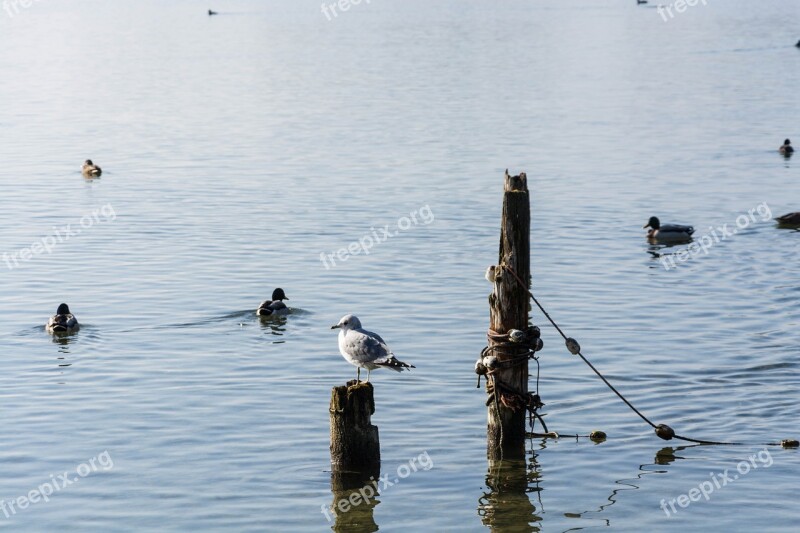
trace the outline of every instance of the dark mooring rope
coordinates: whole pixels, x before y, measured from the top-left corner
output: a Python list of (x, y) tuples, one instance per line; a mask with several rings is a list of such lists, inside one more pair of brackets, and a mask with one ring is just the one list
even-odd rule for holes
[[(674, 430), (665, 424), (656, 425), (642, 413), (613, 386), (602, 374), (581, 352), (579, 343), (574, 339), (567, 336), (544, 308), (515, 271), (505, 264), (500, 266), (510, 273), (527, 293), (548, 320), (564, 339), (568, 349), (573, 355), (578, 355), (601, 380), (635, 413), (655, 430), (656, 435), (664, 440), (677, 439), (700, 444), (715, 445), (744, 445), (744, 443), (732, 442), (721, 442), (696, 439), (675, 434)], [(788, 439), (778, 443), (766, 443), (766, 445), (781, 445), (785, 447), (797, 447), (797, 440)]]

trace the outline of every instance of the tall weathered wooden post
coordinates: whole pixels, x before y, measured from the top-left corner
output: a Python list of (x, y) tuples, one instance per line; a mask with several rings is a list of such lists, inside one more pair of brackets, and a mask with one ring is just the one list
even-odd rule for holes
[(333, 388), (330, 404), (330, 450), (332, 470), (334, 477), (350, 473), (354, 474), (373, 473), (380, 470), (380, 449), (378, 427), (371, 424), (371, 415), (375, 412), (375, 407), (372, 384), (364, 382), (356, 383), (354, 379), (346, 385)]
[[(518, 396), (528, 394), (528, 358), (520, 359), (528, 350), (523, 346), (515, 346), (503, 337), (512, 329), (527, 331), (529, 316), (530, 260), (530, 204), (526, 173), (511, 177), (506, 170), (502, 215), (498, 265), (493, 270), (493, 291), (489, 298), (490, 318), (489, 353), (497, 358), (498, 366), (492, 370), (492, 379), (487, 382), (487, 391), (490, 395), (488, 407), (487, 453), (490, 460), (523, 458), (525, 454), (526, 409), (506, 405), (501, 396), (503, 391), (509, 391)], [(516, 358), (513, 364), (502, 364)], [(501, 390), (494, 391), (494, 384)]]

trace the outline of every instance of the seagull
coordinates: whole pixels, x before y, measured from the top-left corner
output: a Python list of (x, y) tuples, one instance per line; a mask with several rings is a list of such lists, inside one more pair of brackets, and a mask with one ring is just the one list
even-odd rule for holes
[(289, 300), (282, 288), (276, 288), (272, 294), (272, 299), (262, 302), (257, 310), (256, 314), (260, 316), (285, 315), (289, 313), (289, 308), (284, 304), (282, 300)]
[(643, 228), (650, 228), (647, 233), (647, 239), (654, 240), (661, 242), (691, 241), (695, 229), (691, 226), (668, 224), (662, 226), (658, 218), (653, 216), (649, 219), (648, 223), (643, 226)]
[(102, 172), (101, 168), (93, 163), (91, 159), (87, 159), (82, 166), (82, 173), (86, 176), (90, 177), (94, 177), (101, 176)]
[(46, 331), (49, 333), (70, 333), (78, 331), (79, 325), (77, 319), (71, 313), (67, 304), (61, 303), (57, 309), (56, 315), (50, 318), (46, 326)]
[(371, 370), (384, 367), (389, 368), (398, 372), (415, 367), (400, 361), (395, 357), (385, 342), (378, 334), (363, 329), (360, 321), (355, 315), (349, 314), (340, 319), (340, 321), (330, 329), (341, 329), (338, 336), (339, 348), (341, 354), (347, 362), (357, 367), (357, 382), (360, 382), (360, 369), (365, 368), (368, 372), (367, 382), (369, 382)]

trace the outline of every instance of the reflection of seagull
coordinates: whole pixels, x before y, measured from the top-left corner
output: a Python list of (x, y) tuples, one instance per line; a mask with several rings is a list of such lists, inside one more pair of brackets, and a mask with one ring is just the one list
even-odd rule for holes
[(289, 308), (284, 304), (282, 300), (289, 300), (282, 288), (276, 288), (272, 294), (272, 299), (262, 302), (257, 310), (257, 315), (261, 316), (284, 315), (289, 314)]
[(363, 329), (359, 319), (351, 314), (341, 318), (338, 324), (334, 325), (331, 329), (341, 328), (338, 338), (340, 352), (346, 361), (357, 367), (357, 381), (360, 381), (360, 369), (365, 368), (368, 372), (367, 383), (372, 369), (383, 368), (389, 368), (399, 372), (415, 367), (397, 360), (383, 339), (377, 334)]
[(79, 326), (78, 321), (71, 313), (67, 304), (63, 303), (59, 305), (55, 316), (50, 318), (46, 326), (46, 331), (49, 333), (71, 333), (79, 330)]
[(695, 230), (692, 226), (678, 225), (673, 224), (661, 225), (658, 217), (651, 217), (646, 225), (642, 226), (645, 228), (650, 228), (647, 233), (647, 238), (661, 242), (665, 242), (686, 241), (691, 240), (691, 237)]

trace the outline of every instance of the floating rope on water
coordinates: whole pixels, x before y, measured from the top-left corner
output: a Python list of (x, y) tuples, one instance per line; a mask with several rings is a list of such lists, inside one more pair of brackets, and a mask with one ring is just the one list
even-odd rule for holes
[[(679, 435), (669, 426), (665, 424), (656, 425), (619, 392), (581, 352), (580, 344), (574, 339), (566, 335), (528, 288), (527, 284), (508, 265), (501, 265), (494, 268), (501, 268), (509, 272), (526, 292), (548, 320), (563, 338), (569, 352), (580, 357), (583, 361), (629, 408), (654, 429), (657, 436), (664, 440), (676, 439), (699, 444), (714, 445), (744, 445), (744, 443), (732, 442), (725, 442), (697, 439)], [(785, 439), (777, 443), (773, 442), (764, 445), (777, 446), (782, 446), (786, 448), (797, 448), (800, 444), (796, 439)], [(538, 357), (531, 357), (537, 361), (537, 393), (539, 376)], [(489, 335), (491, 340), (494, 335), (501, 337), (497, 333), (490, 330)], [(512, 330), (509, 334), (509, 338), (513, 341), (513, 332), (519, 330)], [(482, 358), (486, 351), (496, 348), (486, 347), (482, 353)], [(542, 340), (537, 337), (539, 344)], [(524, 359), (520, 358), (519, 365)], [(546, 427), (544, 433), (548, 433)], [(540, 329), (533, 326), (537, 331)], [(505, 342), (498, 345), (503, 346)]]

